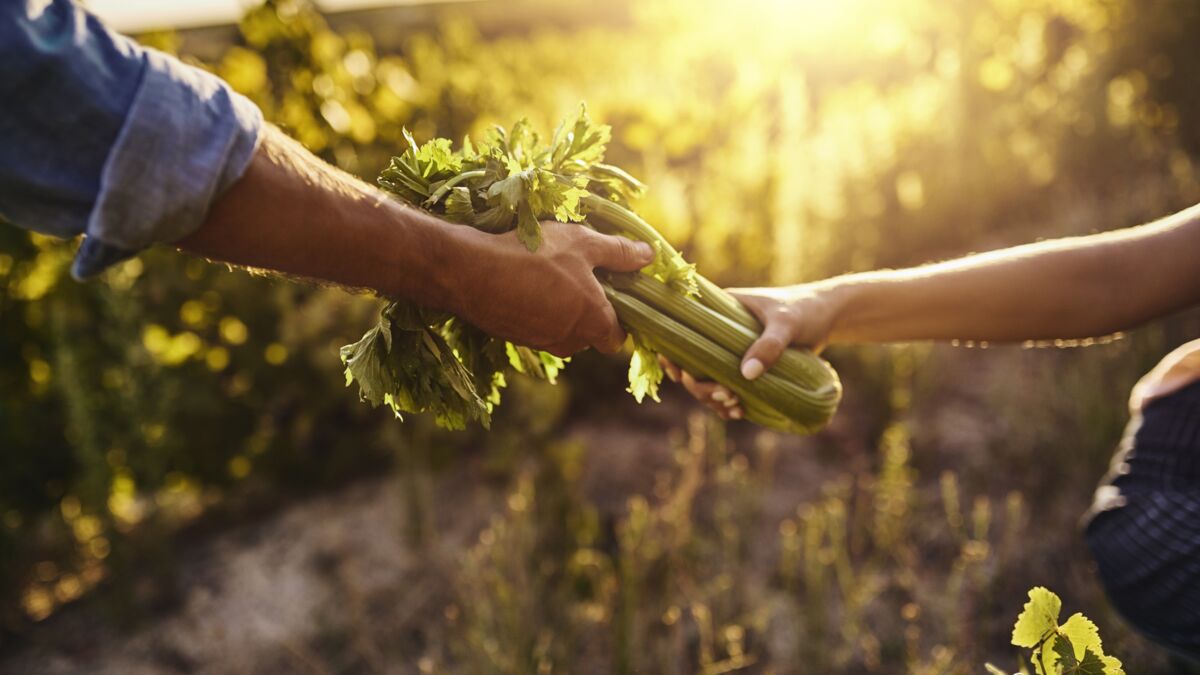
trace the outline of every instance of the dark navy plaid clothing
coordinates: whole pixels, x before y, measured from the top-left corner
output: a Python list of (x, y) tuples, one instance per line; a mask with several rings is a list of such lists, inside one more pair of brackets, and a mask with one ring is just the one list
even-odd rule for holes
[(1096, 560), (1100, 576), (1115, 607), (1140, 631), (1183, 657), (1200, 660), (1200, 382), (1150, 403), (1132, 420), (1106, 480), (1097, 491), (1097, 499), (1086, 526), (1086, 538)]

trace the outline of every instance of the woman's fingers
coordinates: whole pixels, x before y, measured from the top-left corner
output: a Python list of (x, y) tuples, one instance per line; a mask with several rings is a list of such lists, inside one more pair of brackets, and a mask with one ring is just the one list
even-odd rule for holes
[(736, 396), (727, 388), (715, 382), (699, 380), (686, 371), (682, 371), (680, 381), (684, 387), (692, 396), (722, 417), (728, 419), (740, 419), (743, 414)]
[(669, 379), (682, 384), (687, 391), (700, 402), (724, 419), (740, 419), (744, 418), (744, 412), (736, 395), (726, 387), (715, 382), (697, 379), (689, 373), (680, 369), (677, 365), (660, 355), (659, 361)]
[(658, 360), (665, 373), (670, 380), (677, 383), (680, 381), (681, 371), (679, 367), (662, 355), (658, 355)]

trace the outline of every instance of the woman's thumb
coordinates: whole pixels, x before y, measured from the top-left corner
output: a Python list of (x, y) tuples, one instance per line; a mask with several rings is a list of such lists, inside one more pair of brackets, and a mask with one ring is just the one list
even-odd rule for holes
[(778, 321), (773, 322), (768, 321), (761, 336), (753, 343), (744, 355), (741, 365), (741, 374), (748, 380), (755, 380), (772, 367), (788, 347), (790, 340), (790, 333), (785, 324)]

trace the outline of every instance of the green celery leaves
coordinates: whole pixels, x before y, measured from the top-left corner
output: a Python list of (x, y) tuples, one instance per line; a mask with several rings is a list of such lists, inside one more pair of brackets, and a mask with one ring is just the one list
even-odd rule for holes
[[(466, 138), (457, 152), (447, 138), (436, 138), (421, 145), (405, 130), (406, 149), (382, 171), (377, 183), (400, 200), (453, 222), (496, 234), (515, 229), (519, 240), (532, 252), (541, 245), (541, 221), (579, 222), (584, 219), (583, 199), (592, 194), (622, 205), (642, 192), (642, 184), (620, 169), (601, 163), (611, 134), (608, 126), (593, 123), (583, 106), (574, 122), (561, 124), (549, 145), (543, 145), (527, 120), (520, 121), (507, 130), (495, 127), (486, 140), (477, 144)], [(361, 399), (375, 406), (388, 405), (398, 417), (406, 413), (433, 413), (439, 426), (461, 430), (473, 421), (489, 427), (493, 409), (500, 401), (507, 369), (554, 382), (566, 361), (547, 353), (494, 339), (455, 317), (427, 313), (408, 303), (393, 301), (382, 310), (378, 323), (357, 342), (340, 349), (348, 386), (357, 382)], [(654, 398), (661, 371), (652, 384), (640, 385), (639, 401), (647, 392)], [(643, 371), (657, 369), (657, 361), (647, 351)]]

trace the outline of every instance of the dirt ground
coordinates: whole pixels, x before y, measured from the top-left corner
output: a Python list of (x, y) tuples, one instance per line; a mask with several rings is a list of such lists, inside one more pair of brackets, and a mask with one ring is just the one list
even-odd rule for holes
[[(182, 543), (175, 601), (132, 627), (116, 627), (87, 599), (40, 624), (22, 649), (0, 660), (0, 675), (222, 673), (427, 673), (431, 664), (395, 658), (395, 654), (419, 654), (454, 598), (452, 572), (493, 515), (503, 510), (504, 492), (488, 480), (485, 452), (468, 453), (453, 469), (419, 479), (418, 488), (428, 491), (430, 537), (418, 546), (403, 534), (412, 522), (406, 491), (415, 484), (399, 472), (365, 478), (325, 494), (286, 505), (258, 519)], [(670, 436), (685, 427), (694, 408), (673, 394), (661, 406), (629, 406), (599, 419), (582, 418), (569, 424), (562, 435), (587, 447), (585, 468), (580, 485), (602, 518), (618, 518), (631, 495), (652, 493), (656, 473), (672, 465)], [(870, 469), (874, 452), (868, 405), (851, 394), (833, 427), (817, 438), (775, 437), (778, 446), (770, 490), (762, 499), (762, 542), (772, 541), (780, 521), (795, 514), (798, 505), (817, 498), (824, 483), (837, 476)], [(994, 416), (984, 400), (964, 390), (950, 391), (921, 424), (923, 438), (938, 451), (915, 462), (944, 466), (948, 460), (967, 472), (986, 466)], [(730, 439), (736, 448), (755, 444), (758, 431), (741, 424)], [(1031, 566), (1041, 557), (1081, 553), (1069, 546), (1028, 553)], [(771, 572), (773, 545), (756, 547), (765, 579)], [(922, 490), (935, 493), (938, 473), (922, 467)], [(1123, 643), (1145, 654), (1145, 645), (1123, 636)]]

